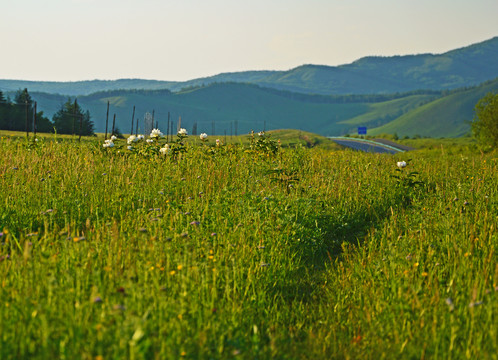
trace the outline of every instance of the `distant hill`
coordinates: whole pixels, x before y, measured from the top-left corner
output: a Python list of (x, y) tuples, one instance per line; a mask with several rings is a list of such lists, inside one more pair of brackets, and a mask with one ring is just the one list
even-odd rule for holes
[(72, 96), (88, 95), (92, 93), (104, 91), (119, 90), (146, 89), (150, 90), (165, 89), (172, 87), (176, 82), (136, 79), (121, 79), (117, 80), (97, 80), (66, 82), (40, 81), (14, 80), (0, 80), (0, 90), (7, 92), (14, 92), (20, 89), (26, 88), (31, 92), (42, 92), (52, 94), (58, 94)]
[(31, 92), (35, 91), (68, 95), (88, 95), (97, 91), (142, 89), (147, 90), (169, 89), (173, 91), (217, 83), (232, 82), (256, 84), (261, 86), (295, 92), (311, 94), (370, 94), (403, 92), (421, 89), (444, 90), (477, 85), (485, 81), (498, 77), (498, 36), (489, 40), (441, 54), (426, 54), (385, 57), (370, 56), (362, 58), (350, 64), (338, 66), (303, 65), (288, 71), (249, 71), (230, 73), (224, 73), (209, 77), (179, 82), (132, 79), (125, 79), (110, 81), (97, 80), (72, 82), (44, 82), (13, 80), (0, 80), (0, 90), (5, 92), (28, 88)]
[(477, 102), (485, 95), (490, 92), (498, 93), (498, 79), (484, 83), (480, 86), (451, 93), (414, 109), (386, 124), (369, 130), (369, 134), (374, 135), (385, 133), (396, 133), (400, 136), (411, 136), (418, 135), (432, 137), (458, 137), (467, 134), (470, 130), (470, 126), (468, 122), (472, 120), (474, 115), (474, 108)]
[[(135, 119), (140, 119), (139, 127), (143, 131), (143, 119), (146, 112), (154, 113), (160, 129), (166, 132), (168, 113), (175, 125), (181, 115), (183, 125), (190, 133), (196, 121), (200, 132), (211, 134), (213, 123), (217, 135), (234, 134), (237, 128), (239, 134), (266, 129), (297, 129), (331, 136), (355, 133), (358, 126), (367, 126), (371, 134), (396, 132), (400, 135), (459, 136), (468, 131), (469, 125), (464, 122), (472, 119), (475, 103), (488, 91), (498, 91), (498, 79), (479, 86), (450, 91), (423, 91), (386, 95), (363, 95), (329, 96), (300, 94), (265, 88), (254, 85), (233, 83), (215, 84), (174, 93), (168, 90), (119, 90), (95, 93), (87, 96), (78, 96), (78, 103), (85, 109), (90, 111), (98, 132), (104, 132), (107, 103), (110, 103), (109, 124), (116, 113), (117, 125), (123, 133), (129, 133), (131, 129), (132, 108), (136, 106)], [(39, 103), (38, 108), (51, 117), (68, 98), (64, 96), (42, 93), (32, 93), (32, 97)]]

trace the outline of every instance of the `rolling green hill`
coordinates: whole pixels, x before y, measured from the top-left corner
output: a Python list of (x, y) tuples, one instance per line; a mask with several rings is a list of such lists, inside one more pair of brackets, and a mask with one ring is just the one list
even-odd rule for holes
[[(421, 101), (436, 97), (435, 93), (425, 94), (414, 93), (376, 96), (328, 96), (297, 94), (258, 87), (254, 85), (229, 83), (206, 86), (173, 93), (168, 90), (147, 91), (143, 90), (102, 92), (78, 97), (78, 103), (86, 110), (90, 110), (97, 132), (105, 131), (105, 120), (108, 101), (110, 105), (109, 124), (116, 113), (116, 124), (123, 133), (130, 133), (133, 106), (136, 105), (136, 118), (141, 119), (139, 125), (142, 130), (144, 113), (153, 111), (161, 129), (166, 129), (169, 111), (171, 120), (176, 122), (181, 115), (183, 127), (191, 131), (193, 124), (197, 122), (199, 132), (212, 132), (213, 122), (216, 134), (235, 134), (236, 126), (239, 134), (247, 133), (253, 130), (292, 128), (327, 135), (340, 135), (354, 130), (358, 124), (384, 124), (391, 119), (394, 114), (407, 111), (419, 105)], [(50, 117), (67, 101), (67, 97), (42, 93), (32, 93), (32, 97), (38, 102), (38, 108)], [(356, 119), (355, 123), (348, 123), (349, 119)], [(363, 122), (359, 121), (362, 117), (367, 120)]]
[(43, 92), (70, 95), (88, 95), (94, 92), (113, 90), (145, 89), (150, 90), (167, 89), (178, 92), (182, 89), (224, 82), (250, 83), (270, 88), (309, 94), (371, 94), (405, 92), (421, 89), (444, 90), (476, 85), (488, 80), (498, 77), (498, 36), (489, 40), (441, 54), (424, 54), (403, 56), (381, 57), (372, 56), (359, 59), (353, 63), (339, 66), (305, 65), (286, 71), (248, 71), (218, 74), (214, 76), (179, 82), (133, 79), (123, 79), (112, 81), (97, 80), (72, 82), (43, 82), (12, 80), (0, 80), (0, 90), (7, 92), (27, 88), (32, 92)]
[[(95, 93), (87, 96), (78, 96), (78, 102), (85, 110), (89, 110), (98, 132), (105, 132), (105, 121), (108, 101), (110, 105), (109, 129), (115, 113), (117, 126), (124, 133), (130, 133), (133, 106), (135, 106), (140, 129), (144, 129), (143, 119), (146, 112), (154, 112), (155, 120), (163, 130), (167, 128), (168, 112), (175, 125), (180, 116), (182, 119), (182, 126), (191, 131), (195, 122), (198, 126), (198, 131), (211, 133), (214, 124), (216, 134), (235, 134), (235, 130), (239, 134), (262, 130), (290, 128), (313, 132), (323, 135), (339, 135), (355, 131), (357, 126), (369, 126), (386, 124), (398, 115), (414, 109), (422, 103), (441, 96), (434, 92), (420, 93), (420, 92), (390, 95), (365, 95), (331, 96), (296, 94), (247, 84), (225, 83), (190, 89), (175, 93), (165, 90), (124, 90)], [(38, 102), (38, 109), (44, 111), (45, 115), (51, 118), (67, 100), (65, 96), (42, 93), (32, 93), (32, 98)]]
[(455, 137), (462, 136), (468, 133), (470, 129), (469, 121), (473, 120), (474, 108), (479, 99), (489, 92), (498, 92), (498, 79), (484, 83), (480, 86), (452, 93), (421, 106), (415, 108), (394, 120), (384, 125), (369, 130), (369, 134), (374, 135), (385, 133), (396, 133), (400, 136), (412, 136), (417, 135), (433, 137)]
[[(338, 96), (310, 95), (260, 87), (256, 85), (233, 83), (220, 83), (189, 89), (174, 93), (168, 90), (115, 90), (78, 97), (78, 103), (86, 110), (90, 111), (97, 132), (105, 132), (107, 101), (110, 105), (109, 130), (115, 113), (116, 124), (122, 133), (130, 133), (133, 106), (137, 107), (135, 119), (139, 119), (139, 127), (142, 132), (144, 128), (143, 119), (146, 112), (153, 112), (160, 128), (165, 132), (169, 113), (171, 121), (175, 123), (182, 117), (182, 126), (191, 132), (195, 122), (199, 132), (214, 133), (221, 135), (273, 129), (297, 129), (329, 136), (336, 136), (356, 132), (358, 126), (368, 126), (369, 134), (396, 133), (400, 136), (415, 135), (438, 137), (452, 137), (467, 134), (475, 103), (489, 91), (498, 91), (498, 78), (478, 86), (448, 91), (423, 91), (386, 95), (350, 95)], [(68, 100), (67, 96), (43, 93), (30, 93), (41, 111), (50, 118)]]

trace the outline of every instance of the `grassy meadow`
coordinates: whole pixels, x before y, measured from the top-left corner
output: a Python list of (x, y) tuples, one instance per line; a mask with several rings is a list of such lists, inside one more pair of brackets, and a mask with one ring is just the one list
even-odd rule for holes
[[(0, 359), (8, 359), (378, 359), (496, 359), (498, 355), (498, 153), (480, 153), (467, 146), (436, 146), (396, 155), (362, 153), (326, 146), (307, 147), (284, 131), (282, 143), (275, 142), (280, 134), (216, 146), (214, 138), (172, 143), (164, 155), (159, 149), (164, 143), (133, 143), (130, 151), (125, 140), (117, 140), (113, 148), (104, 148), (97, 138), (80, 142), (52, 135), (35, 142), (5, 133), (0, 140)], [(406, 161), (408, 166), (398, 169), (398, 161)]]

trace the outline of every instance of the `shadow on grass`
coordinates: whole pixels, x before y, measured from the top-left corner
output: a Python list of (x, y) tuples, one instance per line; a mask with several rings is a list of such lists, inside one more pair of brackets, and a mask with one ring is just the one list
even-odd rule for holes
[[(392, 198), (383, 198), (375, 199), (373, 203), (366, 198), (360, 201), (356, 210), (343, 215), (323, 213), (314, 215), (297, 219), (303, 229), (302, 238), (311, 237), (309, 241), (295, 243), (294, 249), (299, 255), (292, 274), (287, 274), (286, 279), (293, 279), (289, 282), (279, 281), (270, 291), (275, 295), (279, 295), (288, 301), (295, 301), (308, 302), (314, 300), (317, 289), (317, 284), (323, 279), (321, 275), (326, 268), (326, 264), (334, 261), (342, 255), (344, 245), (350, 244), (354, 246), (360, 246), (365, 240), (370, 230), (381, 225), (392, 216), (392, 210), (397, 211), (409, 208), (411, 204), (411, 198), (407, 197), (402, 191), (397, 194), (393, 194)], [(318, 236), (314, 237), (311, 229), (320, 229)], [(418, 196), (424, 196), (423, 192), (419, 192)]]

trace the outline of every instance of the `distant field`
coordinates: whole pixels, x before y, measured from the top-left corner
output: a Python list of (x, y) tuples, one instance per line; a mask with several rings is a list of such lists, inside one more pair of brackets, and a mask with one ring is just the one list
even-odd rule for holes
[[(39, 134), (39, 141), (26, 141), (22, 133), (0, 133), (0, 274), (0, 359), (303, 359), (383, 359), (448, 358), (493, 359), (498, 353), (498, 259), (497, 255), (498, 193), (498, 153), (482, 153), (460, 139), (418, 139), (399, 142), (422, 149), (396, 155), (372, 154), (343, 150), (315, 134), (286, 130), (252, 138), (246, 135), (217, 145), (213, 136), (203, 142), (193, 137), (165, 144), (165, 138), (151, 143), (116, 140), (113, 147), (103, 148), (103, 137), (83, 138), (81, 143), (71, 137)], [(396, 166), (401, 160), (408, 163), (403, 169)]]

